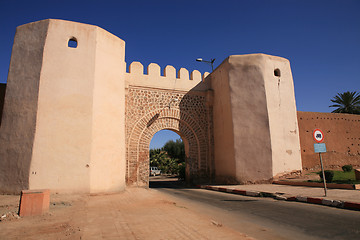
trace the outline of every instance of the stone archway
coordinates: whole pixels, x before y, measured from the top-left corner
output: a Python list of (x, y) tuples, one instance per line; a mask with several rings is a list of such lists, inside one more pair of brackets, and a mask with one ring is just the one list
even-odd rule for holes
[[(149, 179), (149, 147), (151, 139), (155, 133), (161, 130), (167, 129), (175, 131), (182, 137), (189, 147), (186, 159), (188, 171), (188, 178), (193, 179), (195, 174), (199, 172), (201, 168), (201, 146), (204, 142), (205, 139), (201, 139), (201, 133), (200, 136), (193, 130), (199, 128), (194, 120), (190, 117), (176, 109), (170, 109), (159, 109), (148, 114), (137, 123), (132, 134), (127, 148), (134, 150), (128, 152), (128, 162), (127, 181), (130, 185), (136, 182), (138, 186), (147, 186)], [(187, 122), (182, 119), (187, 119)]]
[[(159, 90), (139, 88), (130, 88), (127, 97), (127, 126), (132, 126), (127, 129), (127, 157), (126, 181), (128, 185), (148, 186), (149, 182), (149, 148), (150, 142), (155, 133), (165, 129), (172, 130), (180, 135), (188, 147), (186, 160), (187, 168), (187, 177), (189, 181), (196, 181), (209, 175), (209, 165), (210, 161), (209, 146), (208, 122), (206, 118), (207, 108), (204, 96), (194, 95), (184, 92), (163, 91)], [(177, 102), (172, 100), (177, 98)]]

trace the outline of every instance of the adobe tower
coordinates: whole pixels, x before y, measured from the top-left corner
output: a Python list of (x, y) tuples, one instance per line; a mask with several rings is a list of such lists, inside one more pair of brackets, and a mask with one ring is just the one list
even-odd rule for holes
[(125, 42), (115, 36), (96, 26), (60, 20), (49, 19), (20, 26), (17, 29), (14, 41), (6, 91), (4, 110), (0, 134), (0, 172), (0, 186), (2, 190), (14, 192), (24, 189), (48, 188), (60, 191), (101, 192), (118, 191), (125, 188), (125, 140), (124, 127), (125, 97), (124, 93), (125, 53)]

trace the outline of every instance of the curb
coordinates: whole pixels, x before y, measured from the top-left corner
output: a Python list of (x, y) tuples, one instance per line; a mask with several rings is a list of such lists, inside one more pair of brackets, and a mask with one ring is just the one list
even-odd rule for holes
[[(283, 185), (297, 186), (316, 187), (323, 187), (323, 183), (313, 182), (301, 182), (291, 181), (281, 180), (279, 181), (273, 181), (272, 184)], [(356, 190), (360, 189), (360, 184), (343, 184), (331, 183), (327, 183), (327, 188), (332, 189), (347, 189)]]
[(360, 203), (351, 202), (327, 199), (312, 197), (297, 196), (283, 195), (278, 194), (269, 192), (249, 191), (231, 188), (220, 187), (216, 187), (207, 185), (196, 185), (196, 187), (203, 189), (216, 191), (229, 193), (241, 195), (245, 196), (258, 197), (268, 197), (276, 199), (276, 200), (293, 201), (321, 205), (346, 209), (352, 210), (356, 210), (360, 211)]

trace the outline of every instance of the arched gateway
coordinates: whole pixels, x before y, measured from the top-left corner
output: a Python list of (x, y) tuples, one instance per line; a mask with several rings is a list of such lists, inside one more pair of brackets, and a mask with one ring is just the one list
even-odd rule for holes
[(159, 90), (134, 87), (136, 88), (130, 88), (126, 97), (127, 101), (126, 117), (127, 141), (127, 167), (126, 178), (128, 184), (148, 185), (149, 175), (149, 144), (154, 134), (159, 131), (165, 129), (173, 130), (181, 136), (185, 144), (186, 158), (186, 176), (188, 180), (204, 180), (209, 178), (211, 166), (211, 157), (210, 150), (211, 142), (209, 130), (212, 123), (209, 119), (210, 110), (207, 104), (204, 96), (178, 91)]
[(24, 189), (48, 188), (60, 192), (110, 192), (123, 190), (127, 185), (148, 186), (149, 170), (149, 146), (152, 136), (161, 129), (169, 129), (178, 133), (185, 142), (187, 180), (194, 182), (240, 183), (266, 181), (279, 174), (301, 169), (300, 147), (293, 84), (290, 65), (286, 59), (262, 54), (240, 55), (227, 57), (209, 76), (196, 70), (190, 73), (184, 67), (177, 71), (173, 66), (166, 66), (162, 72), (158, 64), (150, 63), (145, 74), (142, 63), (132, 62), (127, 73), (125, 59), (125, 41), (96, 26), (60, 20), (49, 19), (18, 26), (12, 52), (0, 129), (0, 192), (18, 192)]

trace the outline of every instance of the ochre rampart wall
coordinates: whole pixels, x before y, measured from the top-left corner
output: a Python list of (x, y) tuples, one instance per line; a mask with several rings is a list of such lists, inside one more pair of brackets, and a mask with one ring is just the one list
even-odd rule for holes
[(0, 83), (0, 125), (1, 127), (1, 122), (3, 109), (5, 96), (6, 86), (6, 84), (4, 84)]
[(337, 168), (346, 164), (350, 164), (356, 166), (360, 166), (360, 116), (358, 115), (332, 113), (302, 112), (298, 111), (298, 118), (300, 138), (301, 147), (302, 165), (304, 170), (311, 169), (318, 169), (320, 166), (319, 155), (314, 152), (314, 144), (315, 142), (312, 136), (314, 129), (318, 128), (322, 130), (324, 134), (324, 143), (326, 144), (327, 152), (322, 154), (325, 168)]

